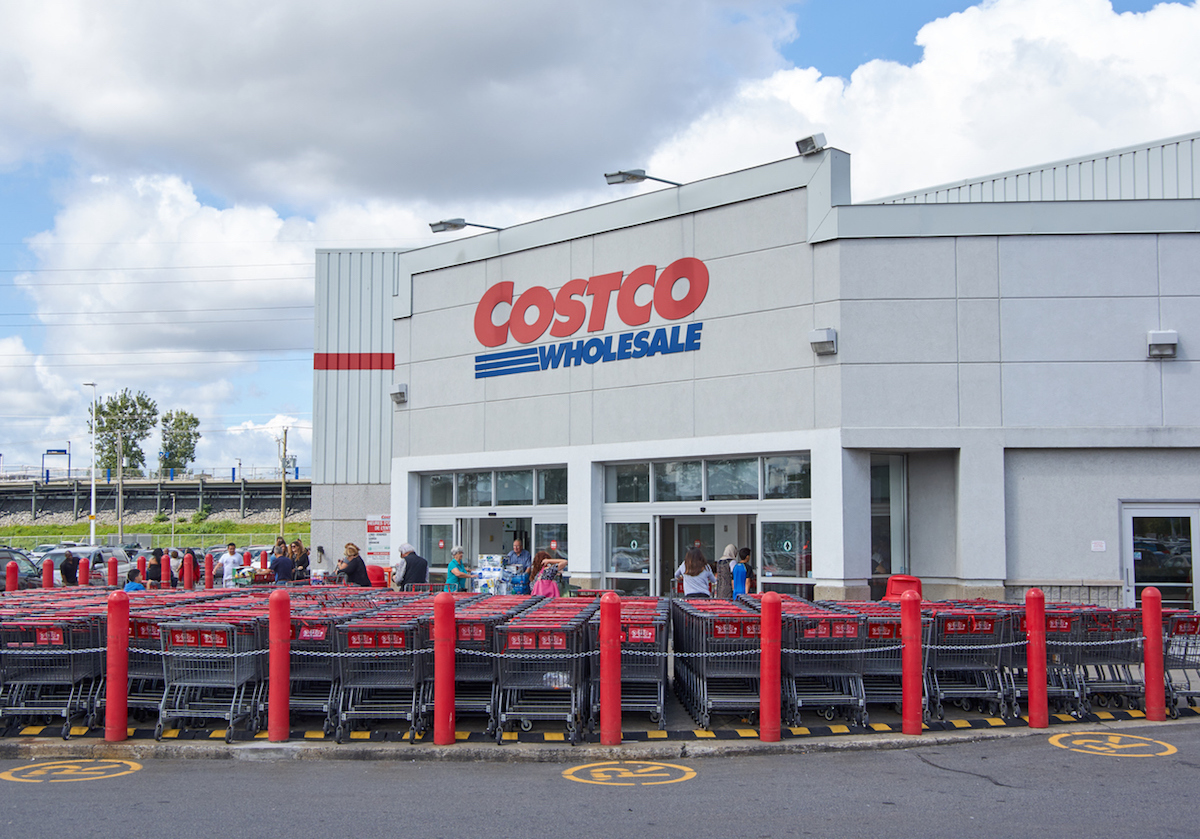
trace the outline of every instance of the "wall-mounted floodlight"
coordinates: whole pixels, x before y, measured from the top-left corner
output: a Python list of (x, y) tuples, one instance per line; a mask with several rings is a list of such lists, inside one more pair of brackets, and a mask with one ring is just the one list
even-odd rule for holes
[(610, 185), (628, 183), (638, 183), (646, 180), (650, 180), (678, 187), (683, 185), (680, 183), (647, 175), (643, 169), (636, 169), (632, 170), (623, 170), (613, 173), (605, 173), (606, 182)]
[(468, 222), (460, 218), (442, 220), (435, 223), (430, 223), (431, 231), (436, 233), (461, 230), (467, 227), (474, 227), (496, 231), (502, 230), (502, 228)]
[(1150, 331), (1147, 336), (1148, 346), (1148, 357), (1152, 359), (1169, 359), (1177, 357), (1178, 333), (1174, 329), (1164, 331)]
[(826, 139), (824, 133), (819, 133), (797, 140), (796, 144), (798, 151), (801, 156), (806, 156), (814, 154), (824, 149), (826, 145)]
[(809, 336), (809, 341), (813, 352), (817, 355), (832, 355), (837, 353), (837, 333), (836, 329), (830, 328), (823, 328), (810, 331)]
[(408, 385), (405, 383), (392, 384), (391, 391), (391, 396), (392, 400), (397, 407), (408, 403)]

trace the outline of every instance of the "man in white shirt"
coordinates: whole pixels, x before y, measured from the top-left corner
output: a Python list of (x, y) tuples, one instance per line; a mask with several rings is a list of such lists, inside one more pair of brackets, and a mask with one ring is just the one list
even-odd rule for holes
[(227, 547), (227, 552), (219, 558), (222, 568), (222, 583), (223, 587), (231, 588), (234, 587), (234, 570), (239, 563), (239, 558), (236, 551), (236, 544), (231, 542)]

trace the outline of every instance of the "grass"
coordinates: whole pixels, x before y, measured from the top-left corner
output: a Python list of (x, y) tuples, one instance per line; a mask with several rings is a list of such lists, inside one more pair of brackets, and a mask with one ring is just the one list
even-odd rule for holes
[[(257, 537), (253, 539), (234, 538), (238, 543), (251, 542), (272, 543), (279, 531), (277, 526), (220, 520), (206, 520), (196, 524), (182, 518), (176, 522), (174, 530), (176, 543), (220, 541), (245, 534)], [(0, 528), (0, 544), (9, 544), (18, 547), (31, 547), (42, 542), (75, 541), (86, 541), (89, 534), (89, 524), (85, 522), (68, 525), (17, 525)], [(152, 535), (152, 544), (143, 547), (163, 546), (169, 543), (172, 530), (170, 522), (157, 522), (125, 525), (124, 532), (127, 539), (144, 534)], [(284, 536), (289, 541), (299, 538), (308, 545), (311, 535), (311, 525), (306, 523), (286, 524)], [(98, 525), (96, 529), (97, 541), (106, 542), (106, 537), (118, 533), (114, 525)], [(190, 540), (190, 536), (220, 536), (220, 539)]]

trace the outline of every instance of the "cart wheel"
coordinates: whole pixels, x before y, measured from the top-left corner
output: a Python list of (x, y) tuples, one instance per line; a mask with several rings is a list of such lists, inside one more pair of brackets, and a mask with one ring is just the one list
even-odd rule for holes
[(822, 710), (821, 715), (824, 719), (828, 721), (832, 721), (835, 717), (837, 712), (834, 707), (828, 707)]
[(893, 704), (893, 711), (897, 714), (903, 714), (903, 707), (902, 703), (898, 702)]
[[(1172, 704), (1168, 710), (1169, 715), (1172, 720), (1175, 720), (1179, 718), (1179, 710), (1176, 704)], [(66, 737), (64, 734), (64, 740)]]
[(1125, 695), (1119, 695), (1116, 699), (1115, 705), (1120, 709), (1125, 710), (1129, 708), (1130, 704), (1129, 697)]
[(161, 741), (163, 735), (164, 727), (162, 721), (156, 724), (154, 733), (154, 737), (156, 741)]
[(993, 701), (988, 703), (987, 710), (989, 716), (994, 717), (1002, 716), (1002, 711), (1000, 703), (995, 701)]
[(327, 717), (323, 722), (322, 729), (322, 733), (327, 737), (332, 733), (333, 727), (331, 722)]
[(1189, 707), (1196, 707), (1196, 698), (1192, 696), (1187, 696), (1187, 703)]
[(936, 710), (936, 716), (939, 721), (943, 721), (945, 719), (944, 708), (939, 704)]
[(335, 729), (334, 738), (336, 743), (341, 744), (344, 742), (345, 736), (345, 729), (343, 724), (339, 723)]
[(234, 730), (232, 724), (226, 728), (225, 741), (227, 744), (231, 744), (233, 742)]
[(859, 721), (859, 725), (864, 728), (869, 728), (869, 716), (868, 711), (864, 710), (859, 713), (858, 717)]
[(532, 730), (533, 724), (531, 720), (523, 717), (520, 721), (520, 727), (523, 732), (528, 732)]
[(572, 746), (576, 745), (579, 741), (579, 733), (578, 728), (572, 725), (568, 729), (569, 740)]
[(652, 711), (649, 715), (650, 721), (656, 723), (660, 721), (660, 715), (657, 711)]
[[(61, 734), (63, 740), (69, 740), (71, 732), (71, 724), (69, 719), (64, 724), (62, 729)], [(1177, 710), (1175, 714), (1177, 718)]]
[(256, 714), (248, 724), (247, 729), (252, 736), (258, 734), (261, 730), (261, 723), (259, 718)]
[(503, 745), (504, 741), (503, 737), (504, 729), (504, 725), (498, 725), (495, 730), (495, 738), (498, 745)]

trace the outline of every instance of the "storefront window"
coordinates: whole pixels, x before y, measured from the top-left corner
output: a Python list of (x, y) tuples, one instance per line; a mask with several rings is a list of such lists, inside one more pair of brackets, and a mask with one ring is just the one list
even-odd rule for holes
[(645, 522), (635, 523), (608, 523), (606, 531), (606, 571), (612, 573), (649, 574), (650, 558), (650, 524)]
[(757, 499), (759, 495), (758, 480), (758, 458), (746, 458), (733, 460), (705, 460), (707, 480), (707, 499), (714, 500)]
[(454, 491), (453, 473), (422, 475), (420, 479), (421, 507), (452, 507), (454, 503), (453, 495)]
[(535, 555), (538, 551), (546, 551), (553, 558), (568, 559), (568, 526), (564, 523), (539, 524), (534, 525), (535, 536), (532, 551)]
[(458, 495), (458, 506), (492, 506), (492, 472), (457, 473)]
[(557, 468), (553, 469), (537, 469), (537, 484), (538, 488), (537, 501), (538, 505), (564, 504), (568, 503), (567, 488), (567, 468)]
[(907, 572), (906, 553), (904, 487), (905, 461), (902, 455), (872, 455), (871, 462), (871, 593), (872, 599), (880, 599), (885, 594), (888, 575)]
[(606, 491), (605, 495), (607, 503), (645, 503), (650, 501), (649, 484), (649, 465), (645, 463), (612, 464), (606, 467)]
[(686, 501), (699, 501), (702, 497), (702, 461), (670, 461), (654, 465), (655, 500), (659, 502)]
[(421, 534), (420, 543), (420, 555), (426, 559), (430, 566), (437, 566), (444, 567), (448, 566), (452, 547), (453, 531), (453, 524), (436, 524), (434, 525), (422, 525), (420, 529)]
[(764, 579), (775, 577), (811, 577), (811, 523), (806, 521), (799, 522), (762, 522), (762, 575)]
[(533, 470), (521, 470), (519, 471), (497, 471), (496, 476), (496, 504), (500, 506), (521, 505), (531, 505), (533, 501)]
[(811, 497), (811, 471), (810, 454), (804, 454), (764, 457), (765, 499), (805, 499)]

